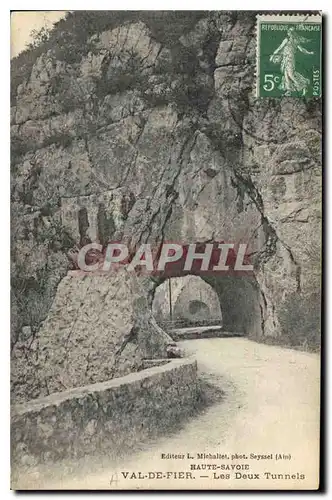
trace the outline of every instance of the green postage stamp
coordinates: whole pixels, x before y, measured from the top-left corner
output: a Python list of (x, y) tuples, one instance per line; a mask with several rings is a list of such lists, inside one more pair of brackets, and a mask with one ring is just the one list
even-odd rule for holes
[(322, 15), (257, 15), (257, 58), (256, 97), (320, 97), (322, 82), (321, 59), (322, 33)]

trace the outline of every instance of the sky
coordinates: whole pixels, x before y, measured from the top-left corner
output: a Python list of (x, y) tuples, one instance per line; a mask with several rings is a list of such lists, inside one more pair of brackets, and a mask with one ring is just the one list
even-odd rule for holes
[(27, 12), (18, 11), (11, 13), (11, 58), (17, 56), (31, 42), (31, 38), (30, 34), (33, 29), (39, 31), (44, 26), (51, 28), (53, 24), (63, 17), (67, 11), (25, 11)]

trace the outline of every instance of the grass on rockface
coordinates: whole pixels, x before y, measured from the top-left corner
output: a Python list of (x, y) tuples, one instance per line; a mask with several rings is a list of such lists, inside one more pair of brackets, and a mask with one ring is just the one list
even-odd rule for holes
[(70, 64), (76, 64), (92, 49), (88, 41), (91, 36), (131, 22), (144, 22), (151, 31), (153, 38), (167, 47), (172, 47), (182, 35), (191, 30), (198, 20), (207, 13), (203, 11), (195, 11), (191, 12), (185, 11), (76, 11), (67, 13), (65, 17), (56, 23), (48, 33), (43, 32), (35, 33), (35, 39), (30, 46), (11, 61), (11, 75), (12, 105), (15, 105), (15, 100), (17, 87), (28, 77), (34, 64), (39, 56), (51, 49), (57, 60), (64, 61)]
[(278, 345), (308, 352), (319, 352), (321, 343), (321, 321), (322, 305), (321, 292), (317, 291), (308, 295), (302, 295), (296, 292), (289, 294), (284, 303), (282, 311), (279, 314), (279, 319), (283, 334), (280, 339), (269, 340), (271, 343), (275, 341)]

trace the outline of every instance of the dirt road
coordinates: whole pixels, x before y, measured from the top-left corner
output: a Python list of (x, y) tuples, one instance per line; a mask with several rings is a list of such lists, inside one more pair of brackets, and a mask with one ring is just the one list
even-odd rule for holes
[[(182, 489), (199, 488), (203, 489), (256, 488), (305, 489), (317, 487), (318, 477), (319, 397), (319, 355), (260, 344), (241, 338), (209, 339), (184, 341), (179, 344), (188, 354), (196, 357), (201, 377), (224, 392), (223, 397), (185, 424), (181, 430), (146, 446), (140, 451), (121, 463), (113, 464), (87, 464), (88, 468), (75, 477), (64, 477), (43, 487), (94, 489), (148, 489)], [(198, 453), (225, 455), (225, 458), (197, 458)], [(167, 453), (180, 456), (175, 459), (166, 459)], [(202, 465), (211, 466), (207, 471)], [(266, 457), (258, 459), (258, 454)], [(158, 478), (158, 471), (162, 477)]]

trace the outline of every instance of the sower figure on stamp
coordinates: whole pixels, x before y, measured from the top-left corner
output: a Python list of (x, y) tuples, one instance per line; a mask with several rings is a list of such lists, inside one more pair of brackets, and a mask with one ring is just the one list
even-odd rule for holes
[(270, 57), (270, 61), (276, 63), (280, 63), (280, 67), (282, 75), (282, 80), (279, 88), (287, 92), (302, 92), (303, 97), (306, 93), (307, 88), (311, 81), (295, 70), (295, 58), (297, 50), (305, 54), (311, 55), (315, 52), (309, 51), (300, 45), (300, 43), (308, 42), (308, 40), (301, 36), (297, 35), (292, 26), (288, 31), (286, 37)]

